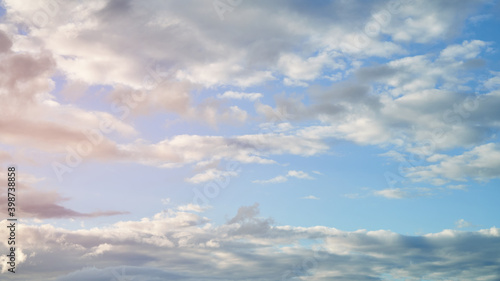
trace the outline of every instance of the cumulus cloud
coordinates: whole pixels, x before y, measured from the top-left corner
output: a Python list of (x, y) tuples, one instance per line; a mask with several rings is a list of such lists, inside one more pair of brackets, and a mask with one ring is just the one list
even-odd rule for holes
[[(48, 157), (65, 166), (75, 151), (90, 159), (112, 162), (124, 162), (166, 168), (190, 165), (205, 168), (185, 180), (197, 184), (239, 175), (237, 170), (221, 170), (210, 164), (228, 160), (251, 164), (275, 164), (279, 155), (317, 156), (328, 152), (333, 139), (390, 149), (384, 155), (402, 163), (415, 154), (423, 160), (405, 171), (410, 179), (438, 184), (454, 181), (482, 181), (499, 178), (500, 156), (495, 133), (500, 125), (499, 73), (491, 71), (485, 79), (477, 79), (475, 70), (486, 65), (483, 54), (495, 45), (481, 40), (467, 40), (422, 54), (414, 44), (450, 42), (460, 32), (468, 16), (485, 1), (348, 1), (317, 1), (245, 1), (232, 8), (221, 21), (212, 1), (117, 1), (113, 0), (28, 2), (4, 0), (0, 36), (0, 132), (0, 164), (16, 161), (45, 166)], [(24, 275), (11, 277), (20, 280), (108, 280), (128, 277), (135, 280), (279, 280), (287, 279), (334, 280), (423, 279), (498, 280), (500, 233), (494, 228), (471, 232), (452, 230), (410, 237), (387, 231), (343, 231), (326, 226), (298, 227), (275, 225), (272, 219), (260, 218), (258, 205), (243, 207), (226, 224), (216, 225), (201, 215), (207, 208), (191, 203), (142, 219), (117, 222), (109, 226), (74, 230), (45, 225), (23, 225), (23, 244), (17, 253)], [(34, 181), (19, 184), (24, 189), (23, 202), (33, 202), (19, 210), (24, 218), (86, 218), (122, 214), (115, 211), (83, 213), (68, 207), (68, 199), (58, 192), (39, 189)], [(172, 114), (183, 120), (203, 122), (215, 129), (222, 124), (240, 125), (250, 121), (280, 122), (255, 126), (271, 132), (256, 134), (245, 132), (236, 135), (190, 132), (189, 126), (166, 133), (157, 129), (155, 137), (141, 127), (142, 116), (160, 118)], [(413, 198), (433, 195), (434, 189), (406, 187), (377, 190), (370, 194), (391, 199)], [(295, 179), (314, 179), (307, 172), (294, 170), (257, 183), (277, 183)], [(100, 86), (99, 102), (78, 107), (73, 101), (87, 98), (85, 90)], [(16, 157), (27, 149), (34, 149), (46, 158), (39, 162)], [(258, 117), (247, 104), (230, 105), (230, 100), (251, 101)], [(274, 104), (266, 104), (277, 89), (276, 84), (286, 90), (274, 96)], [(462, 189), (469, 185), (452, 183), (447, 189)], [(456, 222), (458, 228), (470, 225), (463, 219)], [(92, 147), (88, 153), (81, 153), (85, 145)], [(0, 230), (2, 237), (8, 235), (5, 227)], [(310, 194), (302, 199), (319, 199)], [(299, 94), (290, 93), (297, 85)], [(113, 129), (102, 129), (112, 123)], [(4, 256), (2, 271), (6, 271)]]
[[(383, 32), (389, 34), (395, 41), (424, 43), (445, 38), (451, 38), (459, 33), (464, 26), (465, 19), (479, 7), (480, 1), (466, 1), (462, 2), (458, 5), (452, 5), (446, 1), (403, 1), (399, 2), (393, 1), (386, 6), (387, 10), (397, 12), (398, 17), (392, 17), (390, 23), (383, 27)], [(401, 3), (411, 3), (414, 5), (401, 5)]]
[[(145, 78), (149, 74), (148, 63), (152, 61), (165, 66), (162, 72), (183, 81), (206, 86), (231, 85), (247, 87), (282, 77), (284, 82), (292, 85), (314, 80), (322, 76), (323, 72), (347, 68), (343, 55), (369, 55), (387, 57), (404, 51), (399, 45), (378, 36), (370, 36), (368, 46), (359, 44), (360, 33), (366, 37), (364, 25), (369, 26), (373, 20), (372, 10), (379, 14), (390, 13), (390, 19), (383, 22), (381, 34), (385, 33), (401, 41), (428, 42), (456, 29), (475, 5), (468, 4), (450, 5), (440, 1), (431, 1), (427, 5), (410, 1), (403, 1), (395, 5), (380, 1), (369, 2), (355, 1), (348, 6), (334, 1), (313, 7), (305, 2), (276, 1), (271, 3), (246, 3), (238, 8), (237, 17), (221, 22), (211, 2), (198, 4), (190, 0), (182, 3), (143, 1), (130, 1), (118, 6), (114, 1), (96, 0), (90, 5), (77, 1), (54, 2), (50, 4), (28, 5), (12, 1), (5, 1), (8, 23), (24, 26), (30, 34), (16, 47), (25, 51), (47, 46), (54, 52), (56, 62), (71, 80), (79, 80), (89, 84), (123, 84), (137, 89), (143, 86)], [(34, 16), (45, 10), (51, 11), (46, 19)], [(304, 54), (293, 53), (294, 48), (304, 46)]]
[[(138, 133), (133, 128), (107, 112), (87, 111), (62, 104), (48, 93), (54, 86), (50, 76), (58, 70), (70, 83), (111, 85), (108, 101), (126, 103), (135, 94), (143, 98), (133, 106), (114, 107), (121, 116), (154, 112), (173, 112), (187, 119), (202, 120), (215, 127), (221, 122), (245, 123), (249, 118), (248, 111), (237, 106), (225, 107), (220, 100), (228, 98), (258, 101), (263, 94), (228, 90), (214, 98), (207, 98), (195, 105), (192, 92), (200, 87), (234, 86), (243, 88), (264, 83), (272, 79), (282, 79), (285, 84), (298, 85), (315, 81), (334, 71), (353, 73), (354, 77), (322, 89), (311, 87), (311, 103), (307, 104), (295, 97), (277, 96), (276, 109), (257, 102), (255, 111), (269, 119), (275, 118), (275, 112), (284, 112), (285, 121), (317, 120), (322, 124), (300, 130), (298, 136), (270, 137), (270, 141), (287, 138), (304, 143), (304, 136), (310, 136), (318, 145), (308, 153), (301, 151), (300, 145), (283, 150), (278, 147), (271, 153), (267, 146), (256, 150), (248, 149), (259, 136), (246, 135), (224, 140), (214, 138), (209, 141), (231, 146), (236, 142), (246, 143), (233, 153), (221, 152), (216, 158), (229, 158), (248, 163), (273, 163), (262, 155), (289, 153), (301, 155), (311, 155), (326, 151), (321, 139), (332, 138), (344, 139), (361, 144), (381, 145), (394, 144), (411, 153), (425, 153), (418, 146), (437, 135), (433, 149), (438, 150), (478, 144), (488, 136), (489, 129), (499, 126), (493, 107), (500, 102), (499, 96), (490, 93), (471, 107), (455, 112), (453, 105), (468, 102), (470, 87), (465, 84), (474, 79), (466, 71), (471, 60), (477, 60), (490, 43), (478, 40), (470, 40), (446, 47), (437, 55), (422, 55), (394, 58), (394, 54), (405, 54), (400, 46), (379, 36), (370, 36), (370, 47), (356, 46), (353, 38), (376, 18), (381, 26), (380, 33), (388, 35), (397, 42), (427, 42), (458, 31), (460, 24), (478, 5), (470, 1), (457, 6), (438, 1), (404, 1), (396, 5), (376, 1), (368, 3), (354, 1), (348, 6), (335, 2), (321, 4), (321, 10), (301, 2), (246, 3), (237, 10), (239, 20), (226, 25), (221, 23), (211, 3), (193, 4), (188, 1), (181, 4), (131, 1), (119, 6), (113, 1), (95, 0), (91, 6), (78, 1), (54, 2), (53, 12), (43, 25), (32, 18), (35, 13), (46, 8), (5, 0), (7, 29), (12, 30), (14, 25), (24, 26), (29, 36), (15, 36), (15, 43), (5, 32), (0, 36), (2, 52), (9, 54), (2, 58), (4, 67), (2, 85), (9, 87), (7, 92), (16, 92), (34, 99), (36, 106), (28, 109), (46, 118), (40, 122), (19, 119), (15, 122), (0, 124), (4, 132), (0, 141), (10, 144), (21, 144), (65, 154), (67, 145), (86, 138), (74, 128), (99, 128), (99, 120), (105, 119), (116, 125), (116, 133), (130, 137)], [(90, 157), (105, 160), (134, 161), (149, 165), (171, 167), (208, 159), (207, 153), (197, 150), (189, 157), (171, 150), (173, 139), (155, 143), (139, 140), (133, 143), (125, 143), (106, 138), (101, 145), (95, 147)], [(363, 56), (380, 56), (389, 59), (386, 64), (363, 67), (354, 60)], [(22, 133), (29, 131), (40, 137), (34, 138)], [(299, 41), (304, 52), (295, 52)], [(13, 84), (14, 78), (24, 83), (20, 92), (20, 83)], [(486, 84), (491, 87), (494, 81), (492, 77)], [(249, 19), (257, 17), (262, 20), (258, 22)], [(48, 144), (48, 131), (52, 141)], [(129, 26), (125, 33), (122, 26)]]
[(438, 182), (461, 181), (465, 181), (471, 179), (479, 181), (483, 181), (500, 177), (500, 151), (498, 143), (488, 143), (473, 148), (472, 150), (466, 151), (462, 154), (454, 156), (446, 156), (437, 164), (425, 166), (418, 166), (409, 168), (407, 175), (417, 181), (433, 181), (438, 180)]

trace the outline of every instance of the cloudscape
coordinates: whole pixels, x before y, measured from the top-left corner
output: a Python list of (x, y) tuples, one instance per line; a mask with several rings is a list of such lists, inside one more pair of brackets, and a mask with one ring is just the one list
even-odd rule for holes
[(88, 0), (0, 1), (0, 194), (3, 213), (0, 231), (0, 280), (82, 281), (219, 280), (388, 280), (457, 281), (466, 280), (500, 281), (500, 135), (500, 6), (496, 0), (384, 0), (380, 1), (230, 0)]

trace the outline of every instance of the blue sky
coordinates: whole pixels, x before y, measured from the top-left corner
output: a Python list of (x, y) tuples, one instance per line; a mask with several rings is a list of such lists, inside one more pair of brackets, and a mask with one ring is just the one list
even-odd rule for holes
[(367, 1), (123, 1), (113, 0), (32, 2), (3, 0), (0, 7), (0, 163), (4, 169), (11, 164), (19, 169), (19, 215), (23, 229), (18, 252), (18, 272), (13, 276), (2, 262), (2, 275), (11, 280), (264, 280), (499, 280), (499, 248), (500, 148), (498, 130), (500, 126), (499, 8), (497, 1), (476, 0), (455, 2), (416, 0)]

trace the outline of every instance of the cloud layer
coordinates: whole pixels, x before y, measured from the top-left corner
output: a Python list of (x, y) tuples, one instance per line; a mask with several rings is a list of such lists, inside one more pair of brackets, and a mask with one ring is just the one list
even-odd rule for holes
[[(46, 225), (24, 225), (21, 251), (26, 257), (19, 265), (22, 272), (11, 280), (25, 280), (37, 275), (37, 280), (111, 280), (117, 276), (139, 280), (289, 280), (296, 278), (303, 280), (382, 280), (391, 276), (395, 278), (445, 280), (455, 278), (469, 280), (480, 277), (484, 280), (496, 280), (499, 267), (500, 256), (496, 250), (500, 245), (500, 231), (494, 228), (471, 232), (451, 230), (418, 236), (407, 236), (384, 230), (374, 231), (361, 230), (350, 232), (319, 226), (309, 228), (274, 225), (271, 219), (260, 217), (258, 204), (240, 208), (235, 216), (222, 225), (212, 225), (207, 218), (188, 211), (194, 207), (166, 210), (151, 217), (136, 221), (122, 221), (110, 226), (85, 230), (69, 230)], [(5, 230), (1, 229), (2, 236), (7, 235)], [(92, 264), (100, 264), (97, 268)]]

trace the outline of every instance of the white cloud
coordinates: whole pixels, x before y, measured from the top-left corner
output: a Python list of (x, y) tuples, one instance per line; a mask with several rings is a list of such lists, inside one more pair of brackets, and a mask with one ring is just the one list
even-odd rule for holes
[(305, 172), (302, 171), (290, 170), (287, 174), (288, 177), (293, 177), (301, 179), (314, 179)]
[(217, 97), (223, 99), (240, 99), (238, 100), (245, 99), (251, 101), (255, 101), (263, 97), (264, 96), (260, 93), (247, 93), (241, 92), (227, 91), (222, 94), (218, 94)]
[(466, 228), (473, 227), (472, 223), (469, 222), (464, 220), (465, 219), (461, 219), (457, 221), (456, 220), (455, 224), (457, 228)]
[(201, 173), (197, 174), (194, 176), (185, 180), (188, 182), (196, 184), (220, 179), (221, 178), (229, 178), (237, 176), (239, 174), (235, 171), (223, 171), (215, 169), (209, 169)]
[(285, 176), (280, 175), (273, 178), (266, 180), (255, 180), (251, 182), (256, 183), (263, 184), (276, 183), (282, 183), (288, 181), (288, 178)]
[(432, 42), (432, 40), (440, 40), (443, 38), (449, 38), (459, 33), (464, 24), (466, 19), (477, 7), (482, 2), (478, 1), (467, 1), (461, 2), (457, 5), (453, 5), (446, 1), (407, 1), (411, 5), (404, 5), (405, 1), (398, 2), (389, 2), (388, 6), (392, 4), (398, 12), (391, 18), (391, 22), (383, 28), (383, 32), (389, 34), (396, 41), (402, 41), (423, 43)]
[(489, 89), (498, 89), (498, 87), (500, 84), (500, 72), (495, 72), (493, 71), (490, 73), (494, 76), (490, 78), (484, 83), (484, 86)]
[(110, 251), (112, 248), (113, 247), (109, 244), (105, 243), (92, 248), (91, 248), (89, 252), (82, 256), (84, 258), (88, 258), (88, 257), (92, 258), (96, 256), (101, 255), (106, 252)]
[(311, 195), (307, 196), (301, 198), (303, 199), (318, 200), (319, 200), (319, 198), (315, 196)]
[(211, 206), (202, 206), (190, 203), (190, 204), (185, 205), (177, 207), (177, 210), (182, 212), (191, 211), (199, 213), (206, 211), (206, 210), (211, 208)]
[(469, 178), (480, 181), (483, 181), (500, 177), (500, 148), (498, 143), (489, 143), (483, 145), (477, 146), (470, 150), (460, 155), (450, 156), (442, 160), (440, 163), (426, 166), (418, 166), (409, 168), (408, 176), (417, 181), (431, 181), (435, 179), (440, 179), (447, 183), (452, 180), (457, 181), (465, 181)]
[(389, 189), (377, 190), (373, 192), (375, 194), (373, 195), (384, 197), (388, 199), (400, 199), (409, 198), (424, 197), (432, 195), (432, 190), (428, 188), (391, 188)]
[(440, 54), (440, 58), (445, 59), (469, 59), (476, 58), (480, 53), (484, 47), (488, 45), (488, 43), (480, 40), (473, 40), (471, 41), (464, 41), (460, 46), (459, 44), (447, 46), (444, 50), (442, 50)]
[(292, 53), (286, 53), (282, 54), (277, 63), (277, 66), (286, 77), (284, 80), (285, 85), (307, 86), (308, 84), (301, 81), (311, 81), (316, 79), (322, 75), (324, 68), (328, 68), (328, 70), (343, 69), (346, 67), (343, 63), (335, 62), (335, 58), (339, 56), (337, 53), (330, 54), (323, 52), (314, 57), (310, 57), (306, 59), (303, 59), (297, 55)]
[(292, 177), (300, 179), (308, 179), (310, 180), (315, 179), (305, 172), (301, 171), (291, 170), (289, 171), (288, 171), (286, 175), (279, 175), (273, 178), (266, 180), (255, 180), (251, 182), (256, 183), (263, 184), (276, 183), (282, 183), (288, 181), (288, 178)]

